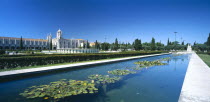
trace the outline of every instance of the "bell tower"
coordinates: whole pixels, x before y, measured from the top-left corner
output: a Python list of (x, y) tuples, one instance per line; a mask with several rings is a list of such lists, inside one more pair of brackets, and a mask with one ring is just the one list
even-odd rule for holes
[(57, 32), (57, 39), (61, 39), (62, 37), (62, 31), (59, 29)]

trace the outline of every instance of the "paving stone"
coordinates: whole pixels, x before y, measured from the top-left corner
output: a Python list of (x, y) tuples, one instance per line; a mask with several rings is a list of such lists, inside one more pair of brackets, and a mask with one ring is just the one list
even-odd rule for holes
[(186, 74), (182, 88), (181, 93), (179, 98), (179, 102), (210, 102), (210, 69), (197, 54), (193, 52), (191, 56), (190, 60)]

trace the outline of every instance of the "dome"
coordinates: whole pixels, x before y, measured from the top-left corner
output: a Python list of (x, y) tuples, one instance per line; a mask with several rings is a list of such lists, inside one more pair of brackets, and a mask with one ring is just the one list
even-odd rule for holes
[(59, 30), (56, 32), (62, 32), (59, 27)]

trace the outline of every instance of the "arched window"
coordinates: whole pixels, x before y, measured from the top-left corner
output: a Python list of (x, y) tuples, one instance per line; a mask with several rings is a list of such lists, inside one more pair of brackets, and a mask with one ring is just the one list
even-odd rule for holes
[(70, 42), (68, 42), (68, 48), (70, 48)]
[(65, 42), (64, 40), (64, 42), (64, 49), (66, 45)]

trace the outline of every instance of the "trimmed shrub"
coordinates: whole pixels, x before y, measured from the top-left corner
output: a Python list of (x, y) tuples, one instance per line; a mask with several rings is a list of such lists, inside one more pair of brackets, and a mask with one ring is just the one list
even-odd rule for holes
[(5, 54), (5, 50), (0, 50), (0, 55), (1, 55)]
[(144, 51), (139, 51), (141, 52), (131, 52), (113, 53), (105, 53), (87, 54), (64, 54), (46, 55), (38, 55), (20, 56), (21, 55), (13, 56), (4, 56), (0, 57), (0, 68), (3, 69), (11, 68), (22, 67), (32, 66), (45, 65), (54, 64), (63, 63), (67, 63), (83, 61), (95, 60), (104, 59), (114, 58), (121, 57), (133, 56), (142, 55), (154, 54), (163, 53), (159, 51), (152, 51), (148, 52)]

